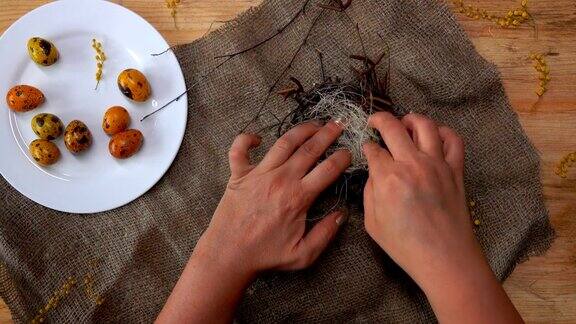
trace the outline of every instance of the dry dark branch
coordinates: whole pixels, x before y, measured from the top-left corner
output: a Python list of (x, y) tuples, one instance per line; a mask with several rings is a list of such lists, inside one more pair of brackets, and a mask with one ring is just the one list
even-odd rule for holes
[(247, 52), (255, 49), (261, 46), (274, 38), (280, 34), (294, 22), (301, 14), (305, 12), (305, 9), (310, 0), (305, 0), (302, 6), (294, 16), (289, 20), (287, 24), (286, 24), (275, 32), (275, 33), (264, 39), (252, 46), (240, 51), (232, 53), (221, 55), (215, 56), (215, 58), (229, 57), (230, 58)]
[[(310, 0), (305, 0), (303, 5), (288, 23), (281, 28), (274, 34), (253, 46), (242, 51), (226, 55), (219, 55), (214, 58), (226, 58), (221, 63), (201, 77), (202, 79), (209, 75), (231, 59), (236, 56), (254, 49), (266, 43), (281, 33), (290, 25), (295, 21), (297, 17), (304, 13)], [(142, 121), (162, 110), (174, 102), (178, 101), (182, 97), (198, 84), (197, 82), (189, 87), (175, 98), (156, 110), (145, 116), (140, 120)], [(274, 88), (280, 80), (278, 79), (271, 88), (268, 93), (264, 104), (267, 102)], [(159, 56), (173, 49), (176, 45), (170, 47), (161, 53), (151, 54), (153, 56)], [(290, 67), (294, 60), (294, 57), (288, 67), (281, 73), (280, 78)], [(305, 41), (299, 48), (296, 54), (296, 56), (306, 42)], [(315, 25), (318, 15), (312, 24)], [(258, 116), (260, 113), (262, 108), (258, 111)], [(210, 27), (211, 29), (212, 23)]]
[(306, 43), (313, 29), (318, 21), (320, 17), (324, 12), (323, 9), (313, 20), (311, 25), (302, 41), (293, 55), (291, 59), (278, 76), (273, 83), (269, 89), (263, 102), (255, 115), (242, 129), (240, 133), (244, 132), (248, 127), (258, 119), (261, 113), (276, 87), (286, 72), (290, 69), (296, 58)]
[(216, 23), (225, 23), (229, 21), (217, 20), (215, 20), (211, 22), (208, 29), (206, 31), (201, 37), (203, 37), (207, 35), (212, 29), (213, 25)]
[(287, 87), (277, 92), (277, 94), (281, 95), (286, 99), (291, 96), (293, 95), (304, 91), (304, 89), (300, 81), (293, 77), (288, 78), (295, 84), (292, 86)]
[(323, 53), (319, 50), (315, 48), (316, 51), (318, 55), (319, 62), (321, 74), (322, 82), (325, 82), (326, 80), (324, 64), (323, 57)]
[(150, 55), (152, 56), (159, 56), (164, 54), (171, 50), (177, 46), (179, 45), (177, 44), (175, 45), (173, 45), (169, 47), (165, 50), (161, 52), (157, 53), (154, 53)]
[(232, 58), (227, 58), (210, 70), (204, 74), (200, 76), (200, 81), (197, 82), (189, 86), (186, 90), (170, 101), (164, 105), (150, 113), (146, 115), (140, 119), (141, 122), (160, 111), (164, 109), (174, 102), (178, 101), (182, 97), (187, 93), (194, 88), (202, 81), (211, 74), (231, 59)]

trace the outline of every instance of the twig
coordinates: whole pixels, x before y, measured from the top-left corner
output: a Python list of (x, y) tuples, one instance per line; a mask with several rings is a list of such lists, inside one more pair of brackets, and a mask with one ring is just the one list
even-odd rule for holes
[(279, 122), (280, 122), (280, 120), (273, 112), (269, 111), (270, 114)]
[(348, 12), (344, 12), (347, 17), (353, 22), (355, 26), (356, 32), (360, 42), (363, 54), (364, 58), (365, 56), (365, 60), (364, 62), (365, 68), (368, 68), (368, 61), (367, 63), (368, 58), (366, 50), (363, 39), (360, 32), (359, 24), (354, 22), (354, 20), (346, 13)]
[(378, 31), (377, 34), (381, 39), (386, 47), (386, 51), (388, 52), (388, 57), (387, 64), (388, 62), (386, 76), (386, 82), (388, 86), (390, 82), (390, 78), (391, 60), (391, 52), (390, 47), (388, 43), (384, 38)]
[(201, 37), (203, 37), (207, 35), (211, 30), (215, 22), (216, 23), (225, 23), (229, 21), (218, 20), (214, 20), (216, 21), (212, 21), (208, 29)]
[[(272, 39), (281, 33), (290, 25), (294, 22), (299, 15), (305, 12), (305, 9), (308, 4), (310, 0), (305, 0), (303, 5), (289, 22), (281, 28), (274, 34), (251, 47), (241, 51), (234, 53), (226, 55), (219, 55), (214, 58), (225, 58), (225, 60), (219, 64), (214, 68), (204, 75), (200, 77), (203, 78), (209, 75), (221, 66), (227, 62), (234, 57), (241, 54), (245, 53), (262, 45), (268, 41)], [(183, 96), (196, 86), (199, 83), (195, 83), (189, 87), (183, 92), (175, 98), (156, 110), (145, 116), (140, 120), (142, 121), (154, 114), (162, 110), (168, 106), (172, 103), (179, 100)], [(267, 102), (272, 93), (273, 89), (279, 81), (279, 78), (271, 88), (268, 93), (265, 100), (264, 104)], [(170, 47), (164, 51), (160, 53), (150, 55), (154, 56), (158, 56), (163, 54), (174, 48), (176, 45)], [(291, 65), (295, 58), (293, 58), (290, 64), (282, 73), (280, 77), (284, 74)], [(305, 42), (299, 47), (299, 48), (296, 54), (300, 51)], [(258, 116), (263, 108), (262, 106), (258, 112)], [(315, 20), (313, 25), (315, 24), (318, 17), (318, 15)]]
[[(169, 101), (169, 102), (140, 119), (141, 122), (153, 115), (162, 110), (171, 104), (177, 101), (191, 90), (197, 86), (202, 80), (201, 80), (191, 85), (183, 92), (173, 99)], [(207, 77), (214, 72), (220, 67), (231, 59), (232, 58), (227, 58), (210, 70), (204, 74), (199, 77), (203, 79)]]
[(315, 49), (318, 55), (320, 66), (322, 81), (323, 83), (326, 82), (325, 72), (323, 58), (323, 53), (319, 50), (316, 47)]
[(351, 0), (346, 7), (342, 10), (341, 10), (348, 19), (354, 25), (356, 33), (361, 45), (362, 51), (362, 53), (365, 59), (364, 64), (366, 69), (367, 67), (368, 69), (368, 63), (367, 61), (368, 57), (363, 38), (362, 38), (359, 25), (348, 13), (345, 9), (349, 7), (351, 3)]
[(177, 45), (173, 45), (169, 47), (165, 50), (159, 53), (156, 53), (150, 55), (152, 56), (158, 56), (162, 55), (166, 53), (174, 48), (180, 44), (175, 44)]
[[(258, 119), (261, 113), (269, 99), (274, 89), (278, 84), (284, 75), (291, 67), (296, 58), (306, 43), (308, 38), (319, 19), (324, 12), (324, 8), (314, 19), (310, 27), (303, 40), (292, 57), (290, 61), (286, 67), (282, 71), (275, 80), (271, 87), (269, 88), (266, 96), (263, 102), (257, 112), (255, 116), (243, 127), (240, 133), (242, 133), (254, 122)], [(307, 0), (306, 3), (309, 1)]]
[(281, 95), (286, 99), (291, 96), (295, 94), (300, 93), (304, 91), (304, 89), (300, 81), (293, 77), (288, 78), (293, 84), (294, 82), (294, 86), (288, 87), (277, 92), (277, 94)]
[(230, 58), (244, 53), (257, 48), (262, 45), (274, 38), (280, 34), (294, 22), (301, 14), (305, 12), (305, 9), (310, 0), (305, 0), (302, 7), (298, 10), (296, 14), (288, 21), (289, 22), (279, 29), (273, 34), (252, 46), (243, 50), (233, 53), (215, 56), (215, 58), (229, 57)]

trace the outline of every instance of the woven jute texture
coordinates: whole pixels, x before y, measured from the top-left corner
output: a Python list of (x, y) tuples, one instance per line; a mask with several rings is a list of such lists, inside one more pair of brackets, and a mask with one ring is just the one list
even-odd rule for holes
[[(322, 80), (317, 50), (323, 52), (326, 75), (352, 81), (350, 54), (362, 54), (362, 47), (353, 25), (358, 22), (367, 55), (377, 57), (388, 45), (390, 53), (390, 94), (400, 111), (420, 112), (456, 129), (466, 141), (466, 185), (468, 197), (476, 202), (475, 213), (482, 223), (475, 232), (495, 273), (502, 281), (520, 261), (547, 249), (553, 237), (543, 200), (539, 174), (539, 157), (523, 132), (508, 102), (496, 68), (479, 56), (445, 4), (431, 0), (354, 0), (346, 14), (318, 8), (319, 0), (311, 0), (304, 13), (279, 35), (260, 47), (231, 59), (212, 73), (206, 73), (225, 59), (213, 57), (245, 49), (274, 33), (299, 12), (304, 0), (269, 0), (224, 27), (195, 42), (175, 49), (189, 86), (195, 85), (190, 92), (187, 130), (179, 154), (167, 174), (146, 194), (128, 205), (109, 212), (91, 215), (75, 215), (56, 212), (31, 202), (0, 179), (0, 296), (7, 302), (16, 321), (29, 321), (70, 276), (78, 281), (45, 318), (52, 322), (150, 322), (158, 314), (201, 234), (205, 229), (222, 194), (229, 175), (226, 153), (235, 135), (252, 118), (263, 102), (270, 86), (288, 64), (316, 18), (317, 22), (304, 45), (277, 87), (284, 86), (289, 76), (296, 76), (307, 88)], [(349, 222), (315, 265), (305, 271), (265, 274), (248, 289), (237, 312), (238, 321), (251, 323), (288, 322), (426, 322), (435, 320), (425, 297), (408, 277), (364, 232), (362, 212), (352, 212)], [(265, 106), (262, 116), (248, 128), (253, 131), (270, 124), (296, 105), (273, 95)], [(94, 295), (104, 297), (104, 304), (96, 307)], [(274, 138), (271, 134), (265, 140), (267, 147)], [(380, 66), (381, 74), (388, 67), (386, 62)], [(92, 285), (83, 284), (87, 275)]]

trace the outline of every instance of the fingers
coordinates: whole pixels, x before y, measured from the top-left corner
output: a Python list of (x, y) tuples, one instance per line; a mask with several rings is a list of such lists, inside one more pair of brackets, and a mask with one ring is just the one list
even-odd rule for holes
[(333, 121), (330, 121), (304, 143), (303, 143), (289, 160), (290, 167), (297, 172), (295, 174), (303, 177), (325, 152), (332, 143), (342, 134), (343, 128), (341, 124)]
[(416, 154), (417, 150), (406, 128), (402, 122), (389, 113), (385, 112), (379, 112), (369, 117), (369, 126), (378, 130), (389, 150), (395, 160), (406, 160)]
[(443, 159), (444, 158), (443, 147), (442, 148), (443, 143), (440, 137), (438, 127), (434, 121), (419, 114), (412, 113), (405, 116), (401, 121), (406, 127), (408, 129), (412, 131), (412, 138), (417, 148), (421, 151), (432, 157)]
[(464, 171), (464, 157), (465, 159), (464, 142), (455, 131), (447, 127), (443, 126), (439, 128), (439, 134), (443, 142), (443, 146), (444, 156), (445, 160), (453, 171), (456, 178), (457, 184), (462, 185), (463, 187)]
[(340, 175), (347, 169), (351, 162), (351, 155), (349, 151), (345, 150), (340, 150), (331, 155), (317, 166), (301, 180), (305, 191), (307, 192), (311, 200), (315, 199), (318, 195), (339, 178)]
[(293, 128), (280, 137), (270, 149), (259, 165), (268, 169), (273, 169), (285, 163), (302, 144), (315, 134), (316, 134), (321, 127), (317, 122), (307, 122), (299, 125)]
[(393, 162), (393, 159), (389, 152), (378, 144), (372, 142), (364, 143), (362, 148), (364, 154), (367, 159), (369, 172), (376, 172), (388, 163)]
[(298, 244), (295, 248), (295, 261), (292, 268), (297, 269), (305, 268), (311, 265), (319, 256), (333, 239), (336, 235), (340, 226), (345, 220), (345, 215), (341, 212), (334, 212), (323, 219), (314, 226), (310, 231)]
[(229, 151), (229, 162), (232, 175), (236, 177), (241, 176), (250, 171), (253, 167), (250, 163), (249, 150), (254, 147), (256, 147), (261, 144), (261, 139), (259, 136), (251, 134), (239, 134), (235, 139)]

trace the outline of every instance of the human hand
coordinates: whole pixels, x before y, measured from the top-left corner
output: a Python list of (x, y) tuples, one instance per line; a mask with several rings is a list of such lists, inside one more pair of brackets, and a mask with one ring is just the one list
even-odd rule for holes
[(339, 212), (332, 213), (319, 222), (305, 235), (305, 222), (307, 211), (318, 195), (336, 180), (350, 164), (351, 157), (348, 151), (337, 151), (316, 166), (319, 159), (342, 132), (340, 123), (330, 122), (323, 127), (313, 122), (297, 126), (278, 139), (263, 159), (258, 165), (251, 165), (249, 159), (249, 149), (260, 144), (258, 136), (243, 134), (237, 137), (229, 152), (231, 176), (225, 192), (216, 210), (210, 225), (198, 244), (196, 251), (214, 256), (221, 262), (252, 275), (264, 270), (296, 270), (309, 266), (318, 257), (335, 235), (339, 225), (343, 220), (343, 215)]
[(332, 213), (319, 222), (305, 235), (306, 213), (316, 197), (342, 174), (351, 162), (350, 152), (337, 151), (317, 165), (319, 159), (342, 132), (340, 123), (330, 122), (323, 127), (316, 123), (306, 123), (291, 129), (276, 142), (258, 165), (250, 164), (249, 149), (260, 145), (260, 138), (254, 135), (243, 134), (237, 137), (229, 152), (231, 176), (224, 194), (207, 229), (198, 242), (181, 276), (157, 319), (157, 323), (231, 323), (235, 309), (245, 289), (259, 272), (266, 270), (292, 270), (301, 269), (313, 263), (334, 237), (344, 217), (340, 212)]
[(447, 127), (439, 127), (431, 120), (421, 115), (411, 113), (400, 120), (388, 113), (376, 113), (369, 118), (369, 125), (378, 130), (387, 146), (387, 150), (374, 143), (364, 144), (364, 150), (369, 166), (369, 177), (364, 192), (365, 226), (368, 233), (389, 255), (399, 265), (414, 279), (427, 295), (440, 322), (479, 322), (498, 323), (521, 322), (521, 319), (494, 276), (475, 238), (467, 207), (463, 177), (464, 171), (464, 143), (455, 132)]
[(439, 127), (432, 121), (418, 114), (409, 114), (400, 121), (388, 113), (377, 113), (369, 119), (370, 126), (378, 130), (388, 147), (389, 151), (373, 143), (365, 144), (364, 151), (369, 163), (369, 176), (364, 194), (365, 216), (365, 226), (368, 233), (388, 254), (418, 282), (423, 282), (431, 265), (438, 263), (441, 268), (460, 265), (464, 259), (482, 256), (474, 237), (466, 203), (463, 179), (464, 149), (462, 141), (455, 132), (446, 127)]

